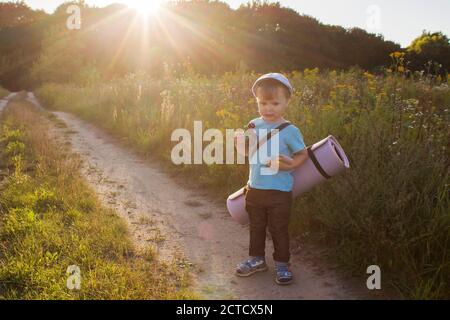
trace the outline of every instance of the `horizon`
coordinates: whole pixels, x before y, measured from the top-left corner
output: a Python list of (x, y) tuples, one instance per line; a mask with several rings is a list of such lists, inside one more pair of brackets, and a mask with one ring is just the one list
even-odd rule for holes
[[(280, 0), (280, 5), (293, 9), (300, 14), (311, 16), (326, 25), (337, 25), (347, 28), (357, 27), (365, 30), (370, 33), (382, 35), (385, 40), (394, 42), (406, 47), (425, 30), (431, 32), (442, 32), (449, 37), (450, 31), (450, 20), (445, 18), (442, 12), (450, 12), (450, 1), (440, 0), (434, 0), (432, 7), (426, 1), (418, 0), (401, 0), (394, 2), (383, 0), (374, 1), (366, 0), (345, 0), (338, 3), (332, 0), (313, 1), (309, 0)], [(41, 9), (51, 14), (65, 0), (25, 0), (24, 2), (34, 10)], [(86, 4), (91, 6), (102, 7), (115, 3), (130, 5), (130, 1), (120, 0), (85, 0)], [(250, 2), (243, 0), (221, 0), (235, 10), (241, 5)], [(406, 10), (409, 14), (397, 14)], [(141, 0), (134, 0), (133, 4)], [(0, 2), (8, 2), (4, 0), (0, 0)]]

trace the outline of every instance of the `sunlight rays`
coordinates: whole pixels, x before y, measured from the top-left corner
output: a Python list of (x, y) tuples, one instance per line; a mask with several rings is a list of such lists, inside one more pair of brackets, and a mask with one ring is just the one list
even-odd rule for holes
[(144, 15), (149, 15), (154, 16), (158, 14), (164, 1), (162, 0), (135, 0), (127, 2), (127, 5), (131, 8), (137, 11), (139, 14)]

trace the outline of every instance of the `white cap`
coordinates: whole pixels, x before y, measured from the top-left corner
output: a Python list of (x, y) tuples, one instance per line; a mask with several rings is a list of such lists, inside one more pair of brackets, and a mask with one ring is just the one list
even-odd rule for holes
[(267, 73), (258, 78), (255, 82), (252, 87), (252, 93), (256, 98), (256, 94), (255, 90), (258, 84), (262, 81), (268, 79), (272, 79), (276, 80), (280, 82), (287, 87), (291, 95), (292, 95), (294, 90), (289, 81), (283, 74), (277, 73)]

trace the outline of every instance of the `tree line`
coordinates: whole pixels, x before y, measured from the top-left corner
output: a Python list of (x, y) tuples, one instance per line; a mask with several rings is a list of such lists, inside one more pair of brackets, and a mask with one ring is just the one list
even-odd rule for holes
[[(257, 72), (302, 70), (306, 68), (345, 69), (354, 66), (373, 71), (392, 64), (391, 53), (403, 51), (411, 69), (420, 71), (431, 60), (444, 71), (450, 69), (450, 46), (448, 37), (440, 32), (435, 33), (425, 32), (404, 49), (394, 42), (387, 41), (380, 35), (371, 34), (359, 28), (346, 29), (339, 26), (325, 25), (314, 18), (282, 6), (278, 2), (252, 1), (233, 10), (225, 2), (204, 0), (186, 1), (168, 2), (158, 14), (148, 19), (123, 5), (115, 4), (103, 8), (91, 7), (80, 1), (63, 3), (51, 15), (39, 10), (33, 10), (24, 2), (0, 2), (0, 85), (15, 90), (34, 87), (43, 82), (91, 81), (119, 77), (131, 72), (145, 71), (158, 78), (168, 72), (176, 74), (192, 71), (207, 75), (239, 70), (252, 70)], [(80, 30), (69, 30), (66, 25), (69, 14), (65, 11), (70, 4), (80, 5), (82, 24)]]

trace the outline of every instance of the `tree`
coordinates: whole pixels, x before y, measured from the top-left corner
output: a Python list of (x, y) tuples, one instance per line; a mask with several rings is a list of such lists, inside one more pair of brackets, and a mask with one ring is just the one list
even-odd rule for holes
[(450, 42), (448, 37), (441, 32), (434, 32), (434, 33), (423, 31), (422, 35), (413, 40), (411, 44), (407, 48), (407, 54), (406, 59), (410, 61), (412, 70), (423, 70), (429, 61), (441, 65), (441, 73), (450, 70)]
[(32, 23), (47, 16), (45, 12), (41, 10), (33, 10), (23, 1), (18, 2), (10, 2), (0, 3), (0, 31), (5, 28), (10, 27), (15, 27)]

